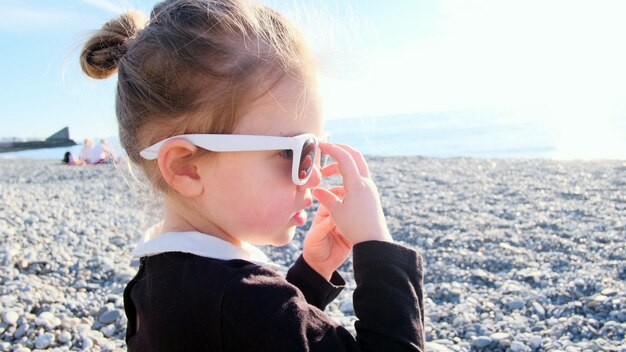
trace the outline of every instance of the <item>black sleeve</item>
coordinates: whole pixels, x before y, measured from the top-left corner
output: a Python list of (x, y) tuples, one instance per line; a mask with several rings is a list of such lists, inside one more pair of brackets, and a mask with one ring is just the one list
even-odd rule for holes
[(376, 351), (415, 351), (424, 350), (424, 339), (423, 284), (422, 258), (416, 252), (396, 244), (376, 241), (369, 241), (355, 245), (353, 262), (356, 286), (353, 296), (353, 303), (356, 317), (360, 319), (355, 322), (358, 342), (369, 350)]
[(331, 277), (330, 282), (320, 275), (306, 263), (302, 255), (300, 255), (288, 272), (285, 279), (300, 290), (308, 303), (316, 307), (321, 310), (324, 310), (326, 306), (336, 298), (345, 286), (345, 280), (335, 271)]
[(316, 307), (309, 304), (300, 290), (271, 271), (260, 268), (252, 268), (229, 283), (223, 296), (222, 313), (224, 320), (222, 326), (222, 340), (225, 351), (396, 351), (424, 351), (422, 293), (422, 259), (416, 252), (398, 245), (379, 241), (369, 241), (354, 246), (354, 264), (357, 287), (354, 294), (354, 305), (357, 318), (356, 328), (357, 334), (356, 339), (344, 328), (335, 322)]

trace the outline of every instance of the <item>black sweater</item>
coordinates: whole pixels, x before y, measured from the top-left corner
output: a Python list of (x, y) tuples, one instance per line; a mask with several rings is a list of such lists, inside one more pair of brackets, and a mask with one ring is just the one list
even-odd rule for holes
[(417, 252), (395, 244), (377, 241), (370, 241), (354, 245), (353, 258), (356, 287), (353, 298), (356, 320), (356, 339), (344, 328), (323, 313), (323, 309), (338, 295), (345, 283), (335, 271), (330, 283), (311, 269), (301, 257), (291, 266), (285, 280), (272, 270), (244, 260), (220, 260), (178, 252), (169, 252), (141, 258), (139, 271), (124, 290), (124, 303), (128, 322), (126, 340), (129, 351), (290, 351), (424, 351), (423, 325), (422, 260)]

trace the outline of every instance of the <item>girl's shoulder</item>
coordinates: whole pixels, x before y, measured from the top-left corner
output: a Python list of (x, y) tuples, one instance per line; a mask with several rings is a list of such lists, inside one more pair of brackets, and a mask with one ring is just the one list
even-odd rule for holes
[(274, 280), (284, 280), (278, 273), (269, 267), (241, 259), (224, 260), (200, 256), (195, 254), (180, 252), (167, 252), (147, 257), (146, 258), (145, 265), (146, 275), (155, 275), (164, 279), (171, 277), (173, 281), (179, 278), (193, 278), (193, 280), (184, 280), (185, 284), (205, 286), (213, 286), (220, 283), (225, 285), (232, 281), (239, 282), (256, 278), (262, 278)]

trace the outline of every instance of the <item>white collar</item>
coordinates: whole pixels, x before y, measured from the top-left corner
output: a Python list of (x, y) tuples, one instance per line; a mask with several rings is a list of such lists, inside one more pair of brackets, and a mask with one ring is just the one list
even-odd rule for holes
[(132, 254), (133, 258), (137, 258), (155, 255), (167, 252), (179, 252), (188, 253), (204, 257), (225, 260), (242, 259), (256, 264), (277, 267), (281, 267), (274, 263), (270, 262), (266, 255), (259, 249), (250, 244), (243, 242), (241, 247), (211, 235), (195, 231), (188, 232), (170, 232), (164, 233), (152, 238), (148, 236), (136, 247)]

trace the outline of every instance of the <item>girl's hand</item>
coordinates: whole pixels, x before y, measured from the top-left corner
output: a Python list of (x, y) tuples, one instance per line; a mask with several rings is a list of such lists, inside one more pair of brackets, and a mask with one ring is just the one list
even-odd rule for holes
[(321, 170), (322, 175), (327, 177), (336, 174), (340, 174), (343, 180), (344, 194), (342, 198), (328, 190), (321, 188), (314, 189), (312, 194), (329, 213), (338, 231), (349, 244), (353, 245), (366, 241), (375, 240), (392, 242), (393, 240), (388, 230), (380, 201), (379, 193), (371, 177), (366, 163), (361, 153), (346, 145), (326, 143), (321, 143), (320, 147), (323, 152), (331, 156), (337, 163), (329, 165)]
[[(327, 280), (330, 281), (332, 274), (348, 257), (352, 247), (343, 237), (336, 228), (326, 208), (320, 204), (317, 211), (311, 227), (304, 240), (303, 245), (303, 257), (307, 264)], [(343, 197), (344, 192), (343, 187), (335, 187), (330, 190), (336, 197)]]

